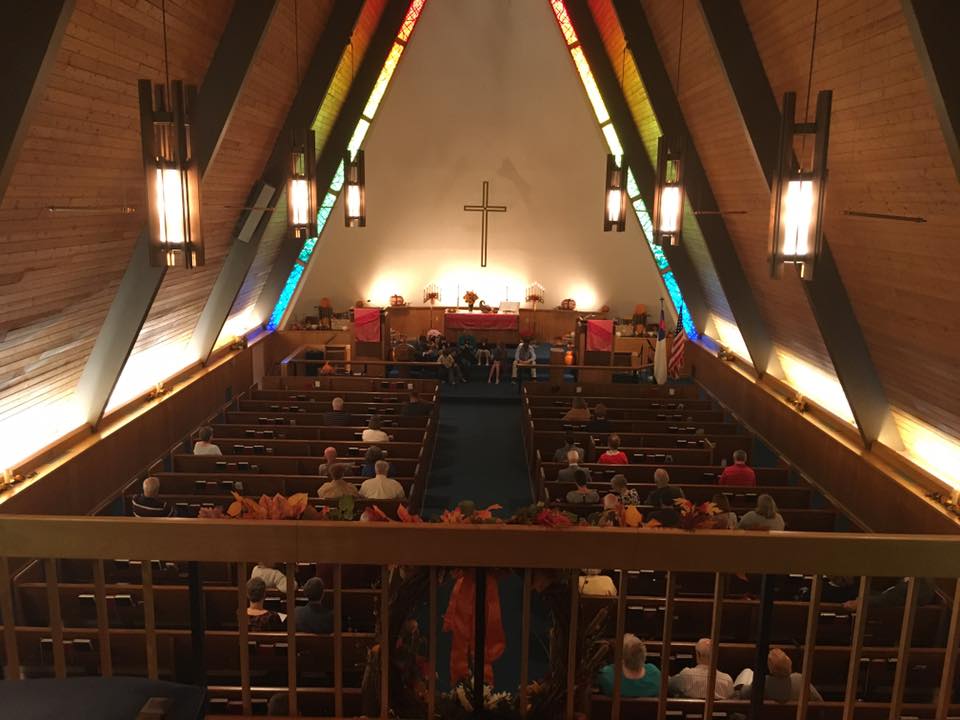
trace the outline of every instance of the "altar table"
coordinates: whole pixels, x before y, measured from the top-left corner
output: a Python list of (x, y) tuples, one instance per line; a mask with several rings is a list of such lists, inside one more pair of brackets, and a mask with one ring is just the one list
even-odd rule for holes
[(508, 314), (473, 312), (475, 313), (444, 313), (444, 324), (446, 330), (480, 331), (519, 331), (519, 315), (513, 314)]

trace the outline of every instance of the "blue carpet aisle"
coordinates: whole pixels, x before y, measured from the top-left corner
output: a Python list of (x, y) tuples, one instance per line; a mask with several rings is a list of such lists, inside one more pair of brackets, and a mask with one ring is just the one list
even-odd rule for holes
[[(486, 385), (486, 368), (473, 368), (472, 382), (455, 386), (443, 385), (440, 393), (439, 430), (436, 452), (427, 485), (423, 511), (424, 517), (436, 517), (445, 509), (453, 509), (461, 500), (473, 500), (480, 509), (492, 504), (504, 505), (498, 515), (506, 517), (532, 502), (528, 471), (524, 456), (521, 429), (521, 410), (517, 388), (507, 380), (499, 385)], [(521, 632), (522, 582), (520, 576), (510, 575), (501, 580), (499, 588), (505, 632), (508, 639), (506, 651), (494, 667), (496, 689), (515, 691), (519, 685), (520, 663), (519, 637)], [(535, 596), (532, 607), (531, 677), (538, 677), (547, 667), (546, 645), (549, 622), (546, 611)], [(442, 632), (438, 639), (438, 670), (440, 688), (449, 688), (449, 665), (450, 635)], [(441, 611), (446, 608), (452, 583), (448, 582), (440, 588), (438, 600)]]

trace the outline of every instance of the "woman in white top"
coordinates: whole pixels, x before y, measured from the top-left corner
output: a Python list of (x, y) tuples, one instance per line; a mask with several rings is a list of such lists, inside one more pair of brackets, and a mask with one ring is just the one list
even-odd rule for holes
[(213, 455), (220, 456), (222, 453), (219, 447), (211, 442), (213, 435), (213, 429), (209, 426), (202, 426), (198, 433), (198, 440), (193, 447), (193, 455)]
[(379, 417), (373, 416), (370, 420), (368, 428), (363, 431), (362, 436), (362, 442), (379, 443), (388, 442), (392, 439), (386, 432), (382, 430), (382, 424)]
[(762, 494), (758, 496), (756, 509), (748, 512), (739, 520), (738, 529), (757, 530), (774, 530), (779, 531), (785, 529), (785, 522), (777, 510), (777, 507), (772, 497), (768, 494)]

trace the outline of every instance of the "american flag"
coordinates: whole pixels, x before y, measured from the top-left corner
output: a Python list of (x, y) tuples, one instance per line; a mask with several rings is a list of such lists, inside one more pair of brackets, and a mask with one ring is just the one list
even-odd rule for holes
[(682, 309), (678, 313), (678, 321), (670, 352), (668, 363), (668, 370), (670, 377), (678, 378), (684, 365), (685, 346), (687, 339), (684, 328), (682, 324)]

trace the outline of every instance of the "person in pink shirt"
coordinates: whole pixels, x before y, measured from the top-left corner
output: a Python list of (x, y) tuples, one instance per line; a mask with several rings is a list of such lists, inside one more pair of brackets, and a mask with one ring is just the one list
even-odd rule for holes
[(620, 440), (619, 436), (615, 434), (611, 434), (608, 439), (608, 449), (598, 457), (598, 462), (602, 464), (628, 464), (628, 459), (625, 453), (620, 450)]
[(726, 467), (721, 474), (718, 481), (719, 485), (726, 486), (757, 487), (757, 483), (755, 471), (746, 464), (747, 458), (746, 452), (742, 450), (736, 450), (733, 454), (734, 464)]

